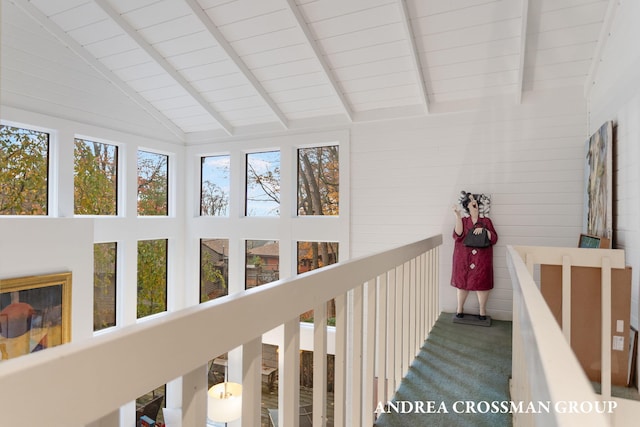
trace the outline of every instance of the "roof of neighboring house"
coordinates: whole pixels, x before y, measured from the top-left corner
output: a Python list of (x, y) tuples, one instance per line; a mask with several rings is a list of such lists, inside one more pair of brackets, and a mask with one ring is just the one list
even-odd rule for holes
[(276, 257), (279, 256), (279, 242), (273, 242), (264, 245), (247, 250), (247, 256), (251, 255), (266, 256)]

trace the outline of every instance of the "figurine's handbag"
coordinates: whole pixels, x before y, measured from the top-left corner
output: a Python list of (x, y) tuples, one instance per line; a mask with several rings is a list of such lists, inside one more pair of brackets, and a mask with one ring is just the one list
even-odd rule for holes
[[(474, 231), (476, 227), (474, 229), (470, 230), (467, 234), (463, 242), (465, 246), (477, 248), (484, 248), (489, 247), (491, 243), (486, 228), (482, 226), (482, 232), (478, 234), (475, 234)], [(480, 224), (476, 224), (477, 227)]]

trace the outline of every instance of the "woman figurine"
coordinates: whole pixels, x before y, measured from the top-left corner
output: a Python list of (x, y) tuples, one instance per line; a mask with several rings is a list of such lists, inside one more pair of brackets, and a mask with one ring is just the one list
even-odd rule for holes
[[(463, 217), (458, 207), (454, 204), (453, 209), (456, 219), (453, 235), (454, 243), (451, 285), (457, 288), (457, 303), (456, 318), (464, 318), (464, 304), (470, 291), (476, 291), (479, 303), (479, 320), (486, 320), (486, 305), (489, 293), (493, 286), (493, 247), (499, 238), (489, 217), (480, 215), (479, 200), (487, 200), (481, 195), (476, 195), (462, 191), (459, 202), (463, 209), (469, 215)], [(489, 245), (485, 247), (473, 247), (465, 245), (464, 241), (469, 233), (482, 234), (484, 229), (488, 234)], [(482, 211), (489, 211), (487, 205)]]

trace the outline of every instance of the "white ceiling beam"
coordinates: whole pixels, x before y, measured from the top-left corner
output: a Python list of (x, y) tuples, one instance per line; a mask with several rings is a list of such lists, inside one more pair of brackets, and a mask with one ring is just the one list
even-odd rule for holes
[(420, 88), (420, 95), (425, 114), (429, 114), (429, 99), (425, 80), (423, 70), (423, 64), (420, 57), (415, 40), (415, 37), (411, 23), (411, 18), (406, 4), (406, 0), (398, 0), (401, 14), (401, 20), (410, 48), (412, 64), (416, 79)]
[(353, 112), (334, 74), (328, 64), (320, 47), (316, 41), (314, 36), (311, 31), (294, 0), (286, 0), (289, 7), (293, 14), (299, 28), (304, 34), (307, 40), (322, 68), (326, 77), (339, 100), (343, 109), (351, 122), (353, 120)]
[(197, 102), (206, 110), (209, 114), (229, 135), (233, 135), (233, 128), (231, 125), (182, 75), (127, 22), (110, 6), (106, 0), (94, 0), (97, 5), (122, 29), (159, 65)]
[(185, 136), (183, 131), (139, 94), (112, 72), (83, 47), (72, 38), (28, 0), (12, 0), (14, 4), (34, 19), (45, 29), (104, 77), (127, 96), (152, 116), (156, 120), (184, 142)]
[(239, 68), (241, 72), (247, 79), (254, 89), (269, 107), (285, 129), (289, 127), (288, 119), (266, 91), (262, 85), (219, 30), (212, 21), (196, 0), (184, 0), (187, 4), (224, 51), (229, 59)]
[(599, 34), (594, 53), (584, 85), (584, 96), (587, 100), (590, 96), (591, 90), (595, 82), (600, 62), (602, 61), (602, 54), (606, 41), (610, 34), (612, 23), (617, 11), (619, 0), (609, 0), (602, 26)]
[(522, 0), (521, 26), (520, 35), (520, 53), (518, 75), (516, 93), (516, 103), (521, 105), (523, 91), (524, 73), (526, 52), (528, 20), (529, 4), (529, 0)]

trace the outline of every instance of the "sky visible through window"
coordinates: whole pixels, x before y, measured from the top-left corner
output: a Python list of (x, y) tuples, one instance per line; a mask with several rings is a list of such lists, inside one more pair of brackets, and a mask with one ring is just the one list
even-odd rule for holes
[(247, 159), (246, 216), (279, 216), (280, 212), (280, 151), (269, 151), (271, 152), (252, 153), (247, 155)]

